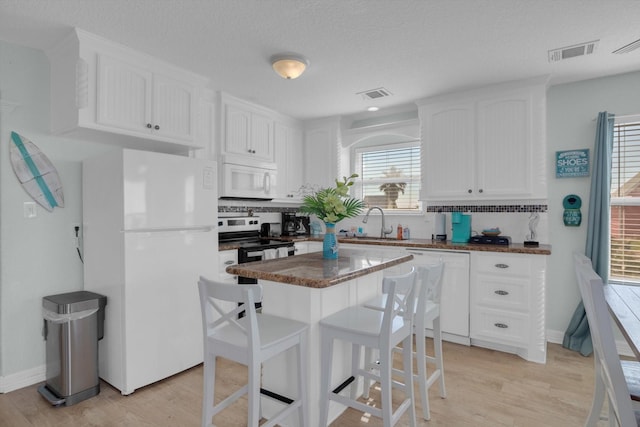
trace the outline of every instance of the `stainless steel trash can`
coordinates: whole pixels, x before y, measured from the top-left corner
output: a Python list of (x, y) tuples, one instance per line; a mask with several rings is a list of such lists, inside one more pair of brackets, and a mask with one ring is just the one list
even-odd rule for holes
[(43, 297), (44, 336), (46, 341), (46, 383), (37, 390), (54, 406), (64, 405), (69, 406), (96, 395), (101, 391), (98, 374), (98, 342), (104, 336), (104, 316), (107, 296), (87, 291), (77, 291)]

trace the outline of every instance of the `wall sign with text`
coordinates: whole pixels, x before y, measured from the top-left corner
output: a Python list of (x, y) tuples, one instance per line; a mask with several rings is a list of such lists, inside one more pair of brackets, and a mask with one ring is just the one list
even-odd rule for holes
[(556, 151), (556, 178), (575, 177), (582, 177), (589, 176), (589, 149), (576, 149), (578, 150), (562, 151)]

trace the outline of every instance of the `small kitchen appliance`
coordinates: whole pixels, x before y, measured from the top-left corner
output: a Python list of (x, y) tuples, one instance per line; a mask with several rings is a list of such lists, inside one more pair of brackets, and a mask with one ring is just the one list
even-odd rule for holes
[(489, 235), (476, 235), (472, 236), (469, 242), (475, 244), (493, 245), (506, 246), (510, 245), (511, 241), (511, 238), (507, 236)]
[(281, 235), (283, 236), (310, 235), (310, 221), (308, 216), (300, 216), (295, 213), (285, 212), (281, 212)]
[(463, 214), (460, 212), (452, 212), (452, 243), (465, 243), (469, 242), (471, 235), (471, 216)]

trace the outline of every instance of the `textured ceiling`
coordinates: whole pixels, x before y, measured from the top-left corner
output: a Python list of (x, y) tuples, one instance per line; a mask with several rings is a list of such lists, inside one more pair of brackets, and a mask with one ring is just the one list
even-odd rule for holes
[[(302, 119), (361, 113), (368, 105), (376, 105), (385, 110), (433, 95), (500, 82), (549, 75), (551, 85), (640, 69), (640, 49), (623, 55), (614, 55), (612, 51), (640, 38), (640, 0), (241, 0), (0, 0), (0, 40), (45, 49), (60, 39), (75, 26), (182, 66), (210, 78), (213, 87)], [(285, 81), (270, 69), (269, 56), (282, 52), (295, 52), (305, 55), (311, 63), (306, 73), (297, 80)], [(548, 62), (547, 51), (593, 40), (601, 40), (595, 54), (553, 63)], [(365, 101), (356, 93), (380, 87), (388, 89), (394, 95), (377, 101)]]

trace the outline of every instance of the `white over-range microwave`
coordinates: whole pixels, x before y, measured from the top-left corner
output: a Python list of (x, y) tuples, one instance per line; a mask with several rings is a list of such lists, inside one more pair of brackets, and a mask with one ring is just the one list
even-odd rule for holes
[(230, 163), (224, 163), (222, 166), (222, 184), (220, 194), (220, 198), (229, 199), (259, 199), (268, 200), (273, 199), (276, 195), (276, 188), (277, 170), (271, 168), (242, 165)]

